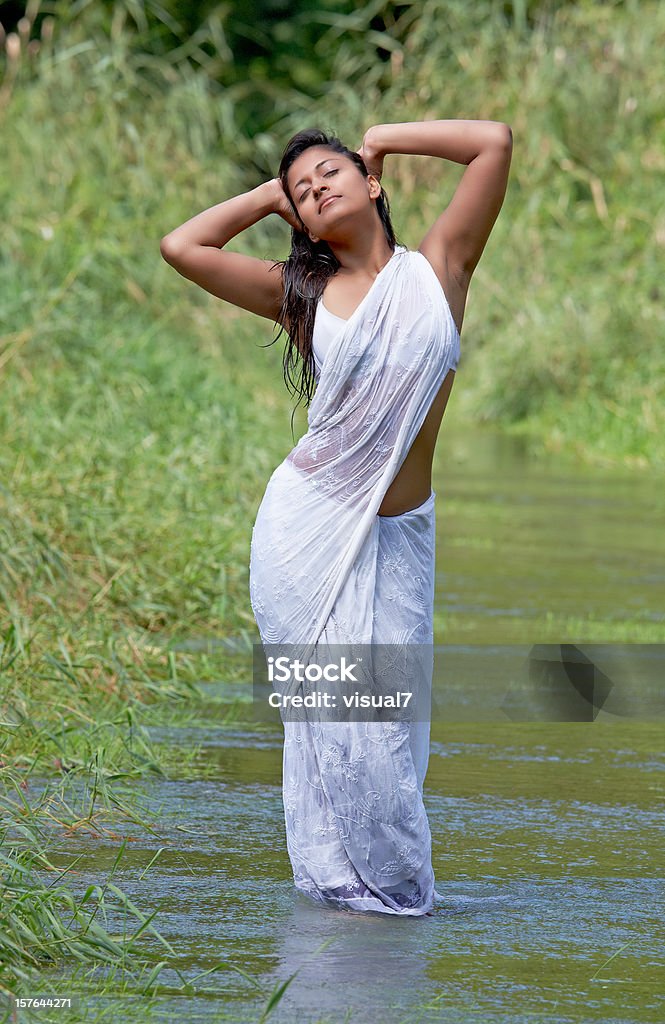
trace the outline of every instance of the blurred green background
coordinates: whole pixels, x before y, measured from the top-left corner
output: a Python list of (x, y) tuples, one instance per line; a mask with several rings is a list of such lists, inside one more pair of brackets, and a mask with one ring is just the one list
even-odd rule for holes
[[(37, 656), (56, 636), (94, 647), (123, 628), (186, 635), (195, 628), (223, 636), (254, 627), (247, 587), (250, 525), (269, 476), (307, 424), (302, 405), (290, 430), (294, 401), (282, 383), (283, 340), (272, 346), (272, 324), (221, 302), (177, 275), (159, 256), (160, 237), (194, 214), (273, 175), (290, 133), (313, 123), (331, 128), (355, 148), (371, 123), (429, 118), (486, 118), (507, 121), (514, 130), (513, 166), (506, 201), (470, 287), (457, 382), (446, 418), (449, 427), (484, 424), (523, 435), (533, 456), (557, 454), (635, 472), (660, 470), (665, 462), (663, 300), (665, 125), (659, 58), (665, 38), (665, 5), (640, 3), (372, 2), (200, 4), (89, 0), (45, 3), (2, 6), (0, 197), (3, 211), (0, 287), (2, 403), (0, 410), (0, 548), (5, 658)], [(384, 175), (399, 240), (414, 248), (454, 191), (463, 168), (433, 158), (388, 156)], [(280, 259), (288, 253), (290, 230), (274, 215), (233, 240), (232, 248)]]
[[(3, 327), (9, 337), (2, 359), (16, 368), (37, 352), (37, 338), (15, 352), (12, 334), (28, 327), (48, 286), (62, 281), (80, 257), (91, 261), (54, 309), (57, 320), (87, 283), (102, 306), (111, 294), (114, 325), (126, 304), (136, 318), (148, 314), (156, 297), (177, 294), (189, 310), (204, 309), (218, 329), (237, 313), (177, 279), (154, 255), (154, 241), (195, 212), (274, 175), (283, 145), (293, 132), (314, 122), (333, 129), (354, 148), (371, 122), (447, 117), (491, 118), (510, 122), (516, 139), (510, 184), (504, 207), (473, 281), (465, 321), (462, 369), (456, 388), (455, 415), (527, 434), (534, 450), (566, 451), (595, 462), (643, 467), (663, 465), (663, 302), (659, 269), (665, 244), (665, 213), (659, 185), (665, 165), (664, 114), (657, 80), (665, 23), (663, 4), (635, 3), (442, 2), (358, 4), (340, 0), (232, 4), (85, 0), (73, 3), (5, 4), (1, 100), (4, 139), (1, 190), (8, 232), (3, 254)], [(391, 157), (385, 179), (401, 240), (414, 247), (451, 196), (462, 169), (456, 164), (421, 158)], [(281, 258), (288, 247), (288, 228), (272, 217), (233, 242), (236, 248)], [(97, 341), (98, 328), (82, 330), (86, 340), (67, 339), (63, 358), (73, 361)], [(279, 403), (278, 382), (266, 372), (263, 378)], [(54, 330), (54, 318), (31, 331)], [(257, 321), (252, 336), (266, 333)], [(182, 336), (190, 346), (197, 332)]]
[[(665, 111), (662, 94), (665, 4), (635, 2), (550, 3), (437, 0), (410, 3), (294, 2), (193, 3), (143, 0), (0, 4), (0, 199), (3, 225), (0, 252), (0, 685), (0, 769), (12, 795), (3, 805), (3, 829), (14, 830), (2, 884), (16, 896), (0, 923), (10, 940), (9, 975), (28, 984), (38, 956), (70, 951), (85, 958), (122, 956), (101, 934), (82, 947), (56, 905), (71, 909), (67, 885), (41, 891), (31, 869), (47, 863), (43, 839), (54, 822), (92, 828), (100, 808), (140, 824), (136, 809), (118, 800), (114, 779), (160, 770), (184, 751), (157, 750), (141, 727), (145, 706), (157, 704), (183, 722), (199, 681), (235, 679), (221, 649), (177, 650), (177, 640), (254, 632), (247, 582), (251, 524), (269, 476), (307, 425), (301, 406), (291, 433), (292, 400), (282, 383), (283, 340), (271, 346), (272, 324), (218, 301), (175, 273), (159, 256), (160, 237), (196, 213), (275, 175), (281, 151), (292, 132), (315, 123), (335, 131), (354, 149), (371, 123), (459, 117), (508, 121), (514, 132), (513, 164), (506, 201), (473, 279), (464, 322), (461, 360), (443, 430), (484, 424), (521, 437), (529, 453), (650, 476), (665, 466), (663, 257), (665, 246)], [(431, 158), (388, 156), (384, 176), (399, 240), (413, 249), (452, 195), (463, 168)], [(86, 808), (53, 803), (55, 788), (29, 806), (24, 791), (31, 773), (84, 778), (93, 790)], [(230, 247), (266, 258), (286, 256), (291, 232), (279, 217), (270, 217), (232, 241)], [(544, 616), (533, 628), (553, 629)]]
[[(2, 247), (0, 258), (0, 367), (4, 400), (0, 408), (0, 587), (4, 661), (20, 674), (56, 642), (72, 650), (98, 650), (129, 629), (133, 637), (235, 634), (255, 627), (248, 596), (249, 530), (268, 478), (306, 426), (306, 409), (297, 407), (282, 382), (283, 339), (272, 346), (272, 324), (221, 302), (175, 273), (159, 256), (160, 237), (197, 212), (273, 176), (290, 133), (314, 123), (333, 129), (354, 148), (372, 122), (454, 117), (503, 120), (514, 129), (514, 152), (507, 198), (472, 282), (464, 325), (460, 366), (446, 418), (447, 430), (486, 424), (520, 436), (531, 454), (586, 460), (616, 470), (652, 473), (665, 465), (663, 298), (665, 119), (660, 86), (660, 57), (665, 39), (665, 5), (641, 3), (372, 2), (200, 4), (89, 0), (43, 3), (3, 4), (0, 76)], [(414, 249), (456, 188), (462, 167), (433, 158), (388, 156), (384, 177), (399, 240)], [(285, 257), (291, 229), (273, 215), (233, 240), (231, 247), (267, 258)], [(149, 677), (167, 655), (143, 651)]]

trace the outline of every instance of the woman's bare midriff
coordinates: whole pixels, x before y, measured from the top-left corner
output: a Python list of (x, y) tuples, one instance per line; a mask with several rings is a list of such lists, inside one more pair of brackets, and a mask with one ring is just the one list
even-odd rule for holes
[(447, 374), (428, 412), (424, 422), (406, 458), (388, 489), (378, 510), (378, 514), (384, 516), (393, 516), (402, 514), (418, 507), (429, 498), (432, 491), (431, 475), (435, 447), (442, 419), (453, 384), (456, 372), (451, 369)]
[[(405, 459), (396, 476), (385, 493), (377, 514), (387, 517), (400, 515), (417, 508), (427, 500), (432, 492), (432, 463), (440, 426), (455, 378), (455, 370), (450, 368)], [(463, 285), (453, 277), (435, 269), (459, 331), (461, 327), (468, 286), (468, 281)]]
[[(427, 500), (432, 492), (432, 464), (437, 439), (442, 419), (455, 378), (455, 371), (451, 369), (447, 374), (435, 398), (404, 462), (385, 494), (378, 511), (378, 515), (389, 516), (399, 515), (417, 508)], [(449, 272), (446, 259), (431, 262), (448, 302), (459, 332), (461, 328), (468, 289), (469, 279), (463, 281)]]

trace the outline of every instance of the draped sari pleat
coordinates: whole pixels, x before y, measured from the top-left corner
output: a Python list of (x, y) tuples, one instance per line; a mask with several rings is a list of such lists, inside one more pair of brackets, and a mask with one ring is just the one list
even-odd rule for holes
[[(389, 518), (377, 514), (384, 495), (400, 469), (448, 372), (457, 368), (461, 343), (447, 300), (432, 267), (422, 254), (398, 245), (360, 305), (331, 342), (308, 413), (308, 430), (272, 475), (257, 513), (250, 550), (250, 597), (262, 644), (298, 644), (306, 661), (323, 644), (361, 643), (432, 644), (434, 561), (434, 495), (411, 512)], [(437, 897), (431, 863), (431, 838), (422, 793), (428, 755), (429, 722), (316, 722), (305, 717), (298, 721), (284, 720), (283, 790), (288, 850), (297, 888), (316, 899), (351, 909), (408, 915), (426, 914)], [(425, 661), (410, 686), (431, 686), (431, 658)]]

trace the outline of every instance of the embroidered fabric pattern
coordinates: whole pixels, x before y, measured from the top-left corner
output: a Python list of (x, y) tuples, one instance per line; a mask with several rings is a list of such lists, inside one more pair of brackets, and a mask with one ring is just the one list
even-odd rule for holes
[[(398, 247), (352, 316), (340, 324), (328, 347), (309, 412), (307, 432), (271, 476), (253, 528), (250, 556), (250, 599), (263, 644), (301, 644), (306, 655), (322, 643), (433, 644), (435, 494), (416, 509), (398, 516), (378, 516), (382, 499), (403, 462), (449, 369), (457, 369), (461, 341), (440, 283), (423, 254)], [(422, 794), (429, 753), (429, 722), (322, 722), (309, 720), (305, 711), (298, 721), (284, 721), (283, 795), (288, 849), (296, 887), (313, 898), (345, 908), (405, 915), (425, 914), (437, 898), (431, 861), (431, 836)], [(431, 685), (431, 659), (408, 688)]]

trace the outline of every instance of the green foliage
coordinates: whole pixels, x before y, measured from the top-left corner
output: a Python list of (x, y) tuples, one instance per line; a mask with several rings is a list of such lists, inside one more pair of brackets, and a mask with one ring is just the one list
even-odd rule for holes
[[(665, 231), (660, 185), (665, 164), (665, 138), (659, 72), (665, 33), (665, 8), (658, 4), (560, 4), (447, 2), (290, 5), (288, 18), (277, 5), (240, 6), (84, 2), (44, 4), (38, 19), (6, 39), (0, 69), (0, 188), (4, 242), (0, 256), (0, 371), (4, 391), (0, 415), (0, 702), (5, 732), (2, 756), (13, 771), (69, 774), (91, 780), (88, 821), (107, 805), (128, 816), (133, 807), (119, 798), (119, 779), (169, 769), (165, 753), (156, 751), (142, 729), (145, 706), (186, 701), (200, 679), (228, 678), (222, 657), (212, 652), (178, 656), (170, 646), (183, 637), (218, 638), (254, 628), (247, 594), (250, 527), (269, 473), (290, 448), (290, 400), (281, 383), (281, 346), (270, 347), (271, 325), (221, 304), (179, 277), (160, 259), (159, 239), (189, 216), (272, 175), (288, 134), (312, 122), (329, 126), (356, 147), (370, 123), (445, 117), (489, 118), (510, 122), (515, 142), (509, 194), (472, 283), (453, 400), (457, 417), (490, 421), (539, 437), (543, 445), (606, 463), (658, 467), (665, 463), (662, 265)], [(385, 176), (399, 238), (413, 248), (451, 196), (462, 169), (441, 161), (390, 156)], [(272, 217), (233, 241), (234, 249), (279, 258), (289, 249), (287, 225)], [(57, 917), (55, 904), (27, 905), (36, 929), (42, 908)], [(23, 868), (4, 863), (12, 886)]]
[[(89, 885), (82, 894), (74, 897), (68, 884), (61, 881), (75, 865), (59, 871), (53, 862), (49, 851), (55, 836), (67, 828), (81, 830), (94, 825), (90, 817), (76, 817), (58, 789), (42, 793), (41, 797), (28, 797), (25, 773), (0, 761), (0, 933), (2, 937), (2, 958), (0, 962), (0, 993), (15, 991), (23, 983), (35, 985), (40, 970), (57, 963), (64, 956), (75, 962), (124, 966), (133, 961), (139, 937), (148, 930), (172, 954), (172, 949), (151, 923), (153, 917), (142, 914), (112, 880), (125, 848), (121, 845), (111, 874), (103, 885)], [(106, 926), (109, 912), (122, 923), (122, 935), (112, 936)], [(51, 990), (47, 982), (41, 992)]]
[[(403, 39), (413, 13), (412, 3), (395, 5), (381, 0), (359, 5), (351, 0), (246, 0), (242, 3), (221, 3), (208, 0), (202, 3), (148, 0), (56, 0), (47, 7), (54, 22), (54, 43), (57, 50), (93, 42), (95, 51), (106, 49), (109, 43), (122, 47), (122, 63), (139, 71), (143, 85), (156, 87), (163, 76), (172, 85), (178, 76), (194, 70), (204, 76), (213, 95), (233, 103), (234, 121), (247, 136), (270, 130), (290, 108), (296, 95), (305, 103), (322, 98), (331, 79), (336, 51), (342, 34), (360, 66), (385, 62)], [(44, 9), (34, 19), (34, 33), (38, 36), (43, 31)]]

